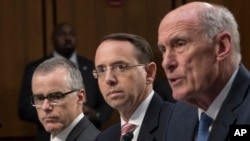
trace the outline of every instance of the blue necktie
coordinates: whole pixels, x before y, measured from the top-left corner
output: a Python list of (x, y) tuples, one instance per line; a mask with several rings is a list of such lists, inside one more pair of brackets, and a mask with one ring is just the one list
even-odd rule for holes
[(204, 113), (202, 113), (201, 116), (199, 124), (198, 133), (197, 141), (207, 141), (209, 133), (209, 127), (213, 120), (213, 119), (208, 116)]

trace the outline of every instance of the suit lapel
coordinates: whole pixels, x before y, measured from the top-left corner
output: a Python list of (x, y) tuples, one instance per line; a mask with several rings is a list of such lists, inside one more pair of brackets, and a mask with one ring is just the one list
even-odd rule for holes
[(110, 131), (109, 129), (109, 131), (106, 135), (105, 140), (110, 141), (120, 141), (121, 129), (121, 123), (114, 125)]
[(155, 93), (150, 103), (146, 113), (143, 121), (142, 124), (139, 134), (138, 139), (138, 141), (153, 141), (154, 139), (153, 135), (150, 133), (156, 128), (157, 128), (159, 120), (158, 121), (161, 108), (163, 102)]
[(208, 140), (211, 141), (216, 141), (227, 140), (229, 133), (229, 131), (230, 125), (234, 123), (236, 118), (234, 114), (233, 114), (231, 110), (228, 110), (224, 111), (225, 115), (224, 116), (220, 116), (218, 115), (219, 117), (214, 121), (212, 129), (210, 133), (209, 138)]
[(177, 102), (173, 113), (170, 121), (169, 126), (167, 130), (165, 140), (168, 141), (168, 140), (173, 141), (184, 141), (182, 140), (189, 141), (194, 141), (196, 135), (198, 123), (198, 112), (197, 108), (183, 102)]
[(236, 107), (239, 107), (242, 103), (244, 99), (246, 92), (250, 84), (249, 80), (248, 72), (243, 65), (240, 65), (240, 67), (228, 95), (223, 104), (217, 116), (216, 120), (215, 120), (209, 137), (209, 141), (214, 141), (227, 140), (229, 137), (229, 133), (230, 125), (235, 124), (237, 116), (238, 116), (241, 109)]
[(68, 136), (66, 140), (67, 141), (72, 141), (76, 139), (83, 131), (84, 130), (86, 129), (89, 124), (91, 124), (90, 121), (86, 120), (86, 117), (85, 117), (83, 118), (79, 121), (79, 122), (72, 130)]
[(90, 66), (89, 62), (88, 62), (84, 59), (77, 55), (77, 61), (79, 69), (81, 72), (91, 71), (91, 73), (94, 68), (91, 67), (90, 69), (89, 64)]
[[(105, 138), (104, 139), (108, 141), (120, 141), (121, 129), (121, 123), (117, 124), (116, 124), (112, 127), (111, 128), (113, 129), (109, 129), (108, 132), (105, 133)], [(104, 141), (103, 138), (101, 141), (103, 140)]]

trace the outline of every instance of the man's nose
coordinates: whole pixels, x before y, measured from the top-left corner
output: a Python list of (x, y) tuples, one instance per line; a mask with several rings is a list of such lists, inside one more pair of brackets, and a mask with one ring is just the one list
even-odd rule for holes
[(104, 80), (108, 85), (112, 85), (116, 83), (117, 79), (115, 78), (117, 77), (115, 73), (115, 70), (114, 70), (110, 68), (108, 69), (107, 69), (106, 73), (104, 75)]
[(42, 104), (42, 108), (43, 110), (50, 109), (51, 109), (51, 105), (52, 106), (50, 102), (47, 98), (45, 98)]
[(165, 71), (169, 71), (170, 69), (170, 71), (174, 69), (177, 65), (176, 55), (172, 52), (168, 52), (170, 51), (166, 52), (163, 54), (162, 66)]

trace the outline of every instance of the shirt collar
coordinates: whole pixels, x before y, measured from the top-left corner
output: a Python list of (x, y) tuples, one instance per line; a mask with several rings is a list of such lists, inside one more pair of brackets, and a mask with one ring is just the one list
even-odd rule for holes
[[(152, 91), (147, 97), (137, 108), (129, 120), (129, 123), (137, 125), (141, 125), (147, 109), (151, 100), (153, 96), (154, 91)], [(125, 122), (121, 117), (121, 125), (125, 124)]]
[[(76, 52), (73, 52), (70, 58), (68, 59), (72, 62), (78, 67), (77, 57)], [(54, 50), (53, 55), (55, 57), (59, 57), (57, 56), (64, 57), (57, 52), (55, 51)]]
[[(239, 66), (234, 72), (233, 74), (225, 86), (220, 93), (215, 99), (209, 107), (207, 111), (205, 113), (214, 120), (215, 120), (222, 105), (229, 92), (233, 82), (239, 69)], [(198, 110), (199, 116), (199, 120), (200, 118), (200, 116), (202, 112), (204, 112), (203, 110), (199, 108)]]
[[(129, 123), (136, 125), (136, 129), (134, 131), (134, 136), (132, 140), (132, 141), (136, 141), (138, 137), (141, 126), (146, 113), (148, 107), (153, 96), (154, 92), (153, 89), (150, 94), (147, 97), (137, 108), (131, 117), (128, 122)], [(121, 117), (121, 126), (125, 124), (125, 122)]]
[(69, 126), (64, 129), (58, 134), (53, 138), (51, 134), (51, 139), (49, 140), (54, 141), (65, 141), (67, 138), (72, 129), (77, 125), (84, 116), (84, 114), (83, 113), (79, 114)]

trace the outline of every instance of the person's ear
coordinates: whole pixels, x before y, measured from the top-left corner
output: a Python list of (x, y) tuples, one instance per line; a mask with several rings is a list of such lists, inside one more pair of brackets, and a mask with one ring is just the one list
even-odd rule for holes
[(77, 96), (78, 96), (78, 104), (80, 105), (84, 105), (82, 104), (86, 103), (86, 93), (84, 89), (80, 89)]
[(217, 45), (216, 51), (217, 59), (219, 61), (223, 60), (228, 57), (231, 53), (232, 49), (232, 38), (230, 33), (228, 32), (223, 32), (219, 33), (216, 37)]
[(147, 73), (146, 78), (146, 84), (152, 84), (155, 78), (156, 74), (156, 68), (157, 70), (156, 65), (154, 62), (149, 62), (151, 63), (146, 64), (145, 68)]
[(150, 84), (154, 81), (153, 80), (152, 78), (147, 78), (146, 83), (146, 84)]

